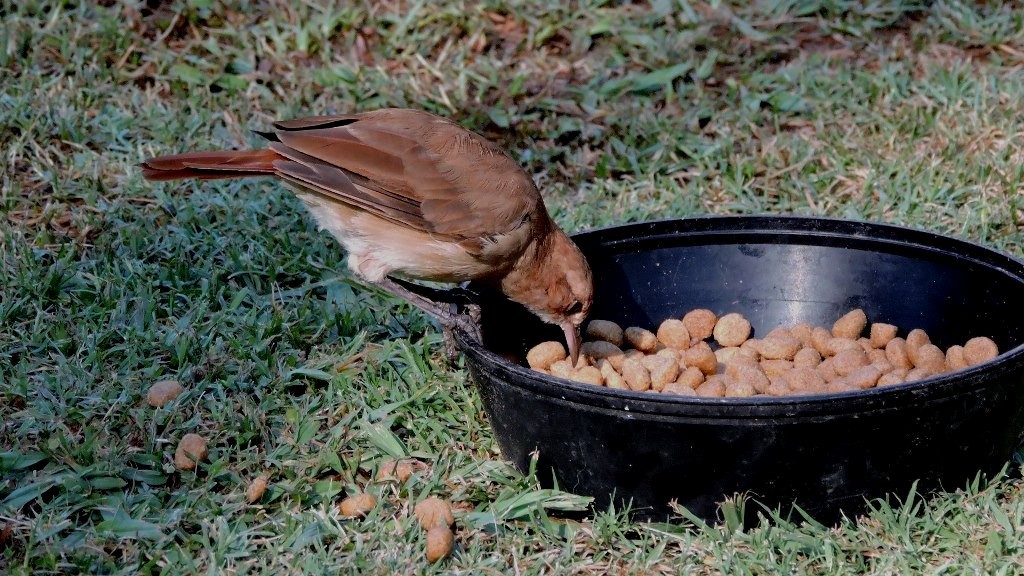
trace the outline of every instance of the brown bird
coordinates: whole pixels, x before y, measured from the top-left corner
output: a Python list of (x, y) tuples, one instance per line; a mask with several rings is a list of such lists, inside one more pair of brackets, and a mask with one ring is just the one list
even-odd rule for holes
[(574, 364), (579, 351), (579, 329), (592, 304), (592, 278), (590, 268), (576, 245), (550, 218), (540, 194), (529, 175), (497, 145), (447, 119), (418, 110), (384, 109), (360, 114), (313, 117), (273, 123), (272, 131), (256, 132), (269, 141), (268, 148), (256, 150), (195, 152), (151, 158), (141, 164), (145, 178), (158, 181), (188, 178), (208, 179), (274, 175), (284, 181), (312, 213), (320, 227), (331, 233), (348, 253), (348, 267), (360, 278), (402, 298), (437, 318), (447, 330), (458, 326), (479, 337), (476, 324), (441, 303), (410, 290), (410, 286), (391, 277), (455, 283), (472, 280), (493, 284), (512, 300), (519, 303), (546, 322), (562, 327)]

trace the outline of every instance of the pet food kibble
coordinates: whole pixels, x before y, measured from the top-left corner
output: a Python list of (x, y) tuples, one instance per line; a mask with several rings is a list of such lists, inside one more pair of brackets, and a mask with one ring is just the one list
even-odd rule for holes
[(884, 357), (878, 360), (872, 361), (870, 355), (869, 356), (870, 365), (871, 365), (877, 368), (883, 374), (891, 372), (894, 368), (888, 360)]
[(790, 331), (792, 335), (801, 341), (802, 347), (813, 347), (812, 336), (813, 329), (811, 325), (805, 322), (801, 322), (793, 326)]
[(454, 518), (451, 506), (448, 502), (432, 495), (416, 505), (414, 509), (414, 515), (421, 526), (425, 531), (437, 526), (451, 527), (454, 523)]
[(678, 362), (672, 359), (662, 356), (648, 356), (648, 361), (645, 365), (650, 374), (651, 380), (651, 387), (656, 391), (661, 391), (667, 385), (676, 381), (680, 373), (680, 368)]
[(798, 392), (807, 392), (816, 390), (822, 388), (827, 383), (815, 369), (809, 368), (794, 368), (779, 377), (787, 386), (790, 390)]
[(188, 433), (180, 440), (175, 452), (174, 461), (175, 467), (179, 470), (187, 471), (195, 469), (197, 462), (205, 459), (208, 454), (207, 441), (200, 435), (193, 433)]
[(929, 371), (923, 368), (913, 368), (908, 372), (904, 378), (906, 382), (910, 382), (926, 378), (932, 375)]
[(655, 334), (650, 331), (643, 328), (633, 326), (625, 329), (624, 334), (625, 340), (631, 344), (635, 349), (645, 353), (651, 353), (655, 351), (658, 344), (658, 340)]
[(964, 348), (959, 345), (953, 345), (947, 350), (945, 358), (947, 370), (952, 371), (960, 370), (969, 367), (969, 365), (964, 355)]
[(986, 337), (976, 337), (970, 339), (965, 343), (963, 352), (964, 358), (970, 367), (994, 359), (999, 355), (998, 348), (994, 341)]
[(869, 364), (866, 353), (858, 346), (856, 349), (849, 349), (841, 351), (833, 357), (833, 365), (836, 373), (840, 376), (847, 376), (858, 368)]
[(860, 337), (856, 341), (861, 347), (865, 352), (869, 352), (875, 349), (873, 347), (871, 344), (870, 339), (865, 337)]
[(697, 387), (696, 392), (698, 396), (711, 397), (724, 397), (726, 389), (729, 383), (735, 381), (730, 377), (723, 374), (709, 376), (701, 385)]
[(426, 537), (426, 555), (428, 562), (435, 563), (447, 557), (452, 553), (454, 545), (454, 535), (451, 529), (446, 526), (434, 526), (428, 530)]
[(695, 389), (705, 381), (705, 375), (701, 370), (693, 366), (691, 366), (686, 368), (682, 371), (677, 379), (676, 383), (680, 385)]
[(253, 480), (246, 490), (246, 499), (248, 503), (252, 504), (260, 500), (265, 493), (268, 483), (268, 478), (265, 474), (259, 476)]
[(822, 327), (816, 327), (812, 329), (811, 340), (812, 345), (819, 353), (823, 357), (831, 356), (832, 355), (829, 344), (833, 337), (830, 331)]
[(914, 360), (915, 367), (927, 370), (932, 374), (936, 374), (944, 372), (946, 368), (945, 355), (942, 350), (933, 344), (929, 343), (923, 345), (916, 349)]
[(725, 397), (749, 397), (755, 395), (757, 391), (754, 388), (751, 383), (743, 381), (733, 381), (727, 383), (724, 394)]
[(897, 369), (902, 368), (910, 370), (913, 366), (907, 354), (906, 342), (903, 338), (897, 337), (890, 340), (887, 344), (885, 349), (887, 358), (892, 365)]
[(651, 380), (649, 371), (644, 366), (640, 359), (634, 358), (627, 358), (623, 363), (622, 376), (630, 390), (637, 391), (645, 391), (651, 388)]
[(547, 341), (536, 345), (527, 352), (527, 362), (530, 367), (536, 369), (546, 369), (550, 370), (551, 365), (555, 362), (566, 358), (567, 354), (562, 343), (557, 341)]
[(713, 311), (705, 309), (696, 309), (687, 313), (683, 316), (682, 321), (686, 328), (691, 338), (695, 340), (703, 340), (712, 336), (714, 328), (718, 319)]
[(615, 322), (604, 320), (596, 319), (590, 321), (587, 326), (585, 334), (589, 339), (608, 342), (618, 347), (622, 346), (624, 337), (622, 328)]
[(828, 351), (828, 355), (834, 356), (845, 350), (859, 350), (863, 351), (863, 347), (855, 340), (841, 337), (832, 337), (827, 344)]
[(699, 342), (685, 351), (684, 356), (685, 364), (689, 367), (697, 367), (706, 375), (716, 374), (718, 365), (717, 358), (709, 345), (705, 342)]
[(671, 394), (685, 396), (696, 396), (697, 394), (695, 389), (686, 385), (677, 382), (667, 385), (662, 391), (663, 394)]
[(178, 397), (184, 390), (182, 386), (175, 380), (163, 380), (155, 383), (148, 390), (146, 399), (148, 404), (152, 407), (161, 407)]
[(830, 382), (840, 377), (835, 370), (833, 358), (827, 358), (822, 361), (815, 369), (822, 377), (826, 382)]
[(821, 356), (817, 350), (812, 347), (805, 347), (798, 351), (793, 358), (793, 363), (794, 367), (804, 367), (813, 368), (819, 365), (822, 360)]
[(658, 340), (666, 346), (673, 349), (682, 350), (690, 347), (690, 343), (691, 337), (686, 327), (682, 321), (674, 318), (669, 318), (662, 322), (658, 329), (656, 336)]
[(826, 384), (821, 390), (827, 393), (844, 393), (854, 391), (858, 389), (853, 386), (844, 378), (840, 378)]
[(763, 371), (769, 378), (775, 376), (780, 376), (793, 368), (793, 362), (788, 360), (780, 359), (769, 359), (760, 361), (760, 366)]
[(619, 347), (612, 343), (607, 341), (601, 340), (583, 343), (581, 347), (581, 354), (588, 357), (593, 360), (595, 364), (602, 359), (608, 360), (617, 370), (621, 370), (621, 364), (625, 357), (623, 352)]
[(569, 379), (574, 371), (569, 361), (564, 359), (552, 363), (548, 369), (553, 376), (565, 379)]
[(765, 393), (770, 385), (770, 381), (768, 377), (758, 365), (735, 364), (729, 368), (733, 368), (731, 375), (728, 370), (727, 373), (740, 382), (744, 382), (750, 384), (755, 391), (759, 393)]
[(775, 359), (792, 360), (801, 347), (801, 342), (790, 334), (779, 334), (771, 335), (761, 340), (756, 347), (757, 350), (764, 359)]
[(899, 384), (904, 382), (904, 378), (898, 373), (894, 371), (894, 372), (885, 373), (880, 376), (876, 384), (877, 387), (889, 386)]
[(606, 366), (610, 369), (606, 370), (602, 367), (602, 375), (604, 378), (605, 385), (609, 388), (623, 390), (628, 390), (629, 388), (621, 374), (610, 367), (612, 366), (607, 362), (603, 365)]
[(344, 498), (339, 505), (339, 511), (344, 516), (352, 518), (365, 516), (373, 509), (376, 504), (376, 499), (372, 494), (361, 492)]
[(843, 316), (834, 323), (831, 332), (834, 337), (855, 340), (861, 335), (867, 325), (867, 318), (865, 312), (861, 309), (854, 309)]
[(728, 365), (732, 362), (741, 348), (737, 347), (723, 347), (713, 351), (719, 364)]
[(400, 483), (404, 483), (416, 472), (420, 472), (428, 470), (428, 465), (421, 461), (416, 459), (405, 459), (397, 460), (390, 459), (383, 461), (377, 474), (376, 478), (381, 481), (392, 480), (396, 480)]
[(739, 346), (750, 337), (751, 327), (750, 322), (740, 314), (736, 313), (731, 313), (719, 318), (713, 330), (713, 335), (716, 342), (722, 346)]
[(878, 368), (869, 364), (856, 369), (847, 376), (846, 375), (845, 381), (854, 388), (863, 389), (874, 387), (882, 374)]
[(884, 348), (896, 335), (898, 328), (894, 325), (876, 322), (871, 324), (870, 329), (870, 341), (873, 348)]
[(884, 349), (873, 349), (867, 351), (868, 361), (873, 364), (879, 362), (884, 361), (888, 363), (888, 359)]
[(576, 370), (571, 374), (569, 379), (577, 382), (599, 386), (603, 386), (604, 382), (604, 378), (599, 369), (593, 366), (586, 366)]
[(763, 336), (766, 338), (770, 338), (779, 336), (790, 337), (794, 337), (790, 329), (785, 327), (780, 326), (773, 329)]
[(908, 355), (912, 358), (912, 354), (911, 350), (915, 350), (925, 344), (931, 343), (930, 338), (924, 330), (920, 329), (913, 329), (908, 334), (906, 338), (906, 346), (908, 351)]
[(780, 379), (776, 379), (771, 382), (765, 393), (772, 396), (785, 396), (789, 395), (793, 392), (784, 381)]

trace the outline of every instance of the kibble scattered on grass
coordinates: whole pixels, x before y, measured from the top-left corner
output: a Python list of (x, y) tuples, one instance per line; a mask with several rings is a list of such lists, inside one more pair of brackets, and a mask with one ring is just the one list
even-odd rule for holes
[(352, 518), (365, 517), (376, 505), (376, 498), (371, 494), (364, 492), (360, 492), (346, 497), (339, 503), (339, 512), (344, 516)]
[(208, 455), (207, 440), (200, 435), (193, 433), (187, 433), (179, 442), (175, 452), (174, 462), (176, 469), (184, 471), (193, 470), (197, 467), (197, 462), (205, 460)]
[(146, 400), (150, 406), (155, 408), (163, 406), (177, 398), (184, 390), (181, 384), (175, 380), (163, 380), (155, 383), (151, 386), (147, 392)]

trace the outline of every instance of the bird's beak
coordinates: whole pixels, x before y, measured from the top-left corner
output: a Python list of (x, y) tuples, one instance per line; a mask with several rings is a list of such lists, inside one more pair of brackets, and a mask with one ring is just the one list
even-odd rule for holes
[(575, 367), (578, 360), (580, 349), (580, 327), (568, 321), (560, 325), (564, 332), (564, 333), (570, 357), (573, 367)]

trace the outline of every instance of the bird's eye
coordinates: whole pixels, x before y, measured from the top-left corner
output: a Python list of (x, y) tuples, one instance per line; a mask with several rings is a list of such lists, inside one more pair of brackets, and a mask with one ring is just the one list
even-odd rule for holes
[(581, 312), (583, 307), (582, 303), (576, 300), (565, 310), (565, 315), (573, 315)]

